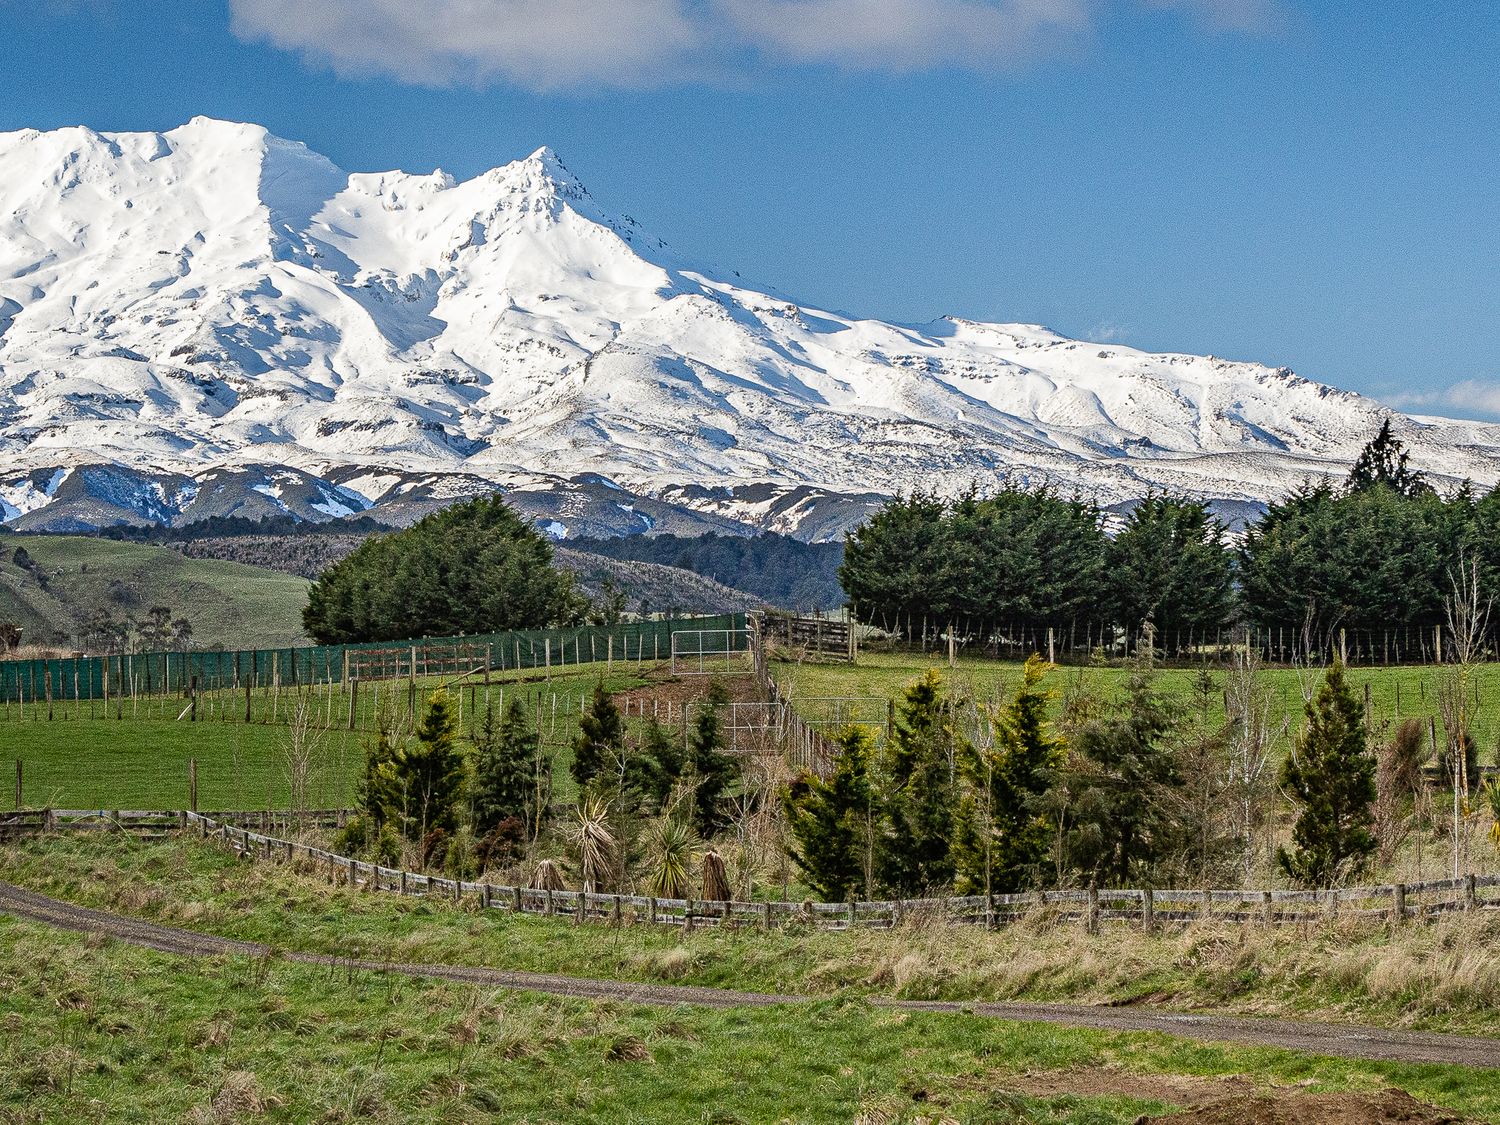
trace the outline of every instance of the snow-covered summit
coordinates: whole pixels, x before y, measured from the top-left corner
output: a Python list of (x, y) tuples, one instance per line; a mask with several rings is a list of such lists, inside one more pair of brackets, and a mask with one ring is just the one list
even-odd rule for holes
[[(982, 324), (954, 318), (902, 326), (814, 309), (746, 287), (734, 274), (687, 263), (629, 219), (606, 212), (550, 148), (460, 183), (444, 172), (346, 174), (320, 155), (256, 126), (198, 118), (169, 132), (103, 134), (82, 128), (0, 134), (0, 490), (8, 515), (39, 521), (83, 465), (110, 465), (155, 492), (151, 505), (109, 502), (144, 518), (185, 518), (184, 485), (285, 469), (339, 492), (307, 503), (309, 519), (390, 500), (384, 489), (446, 479), (538, 489), (585, 474), (725, 520), (797, 530), (834, 496), (889, 493), (918, 485), (954, 489), (1010, 477), (1087, 490), (1109, 504), (1160, 486), (1227, 501), (1262, 502), (1309, 473), (1342, 471), (1389, 411), (1376, 402), (1259, 365), (1068, 340), (1039, 326)], [(1500, 476), (1500, 426), (1422, 418), (1396, 422), (1425, 470), (1490, 483)]]

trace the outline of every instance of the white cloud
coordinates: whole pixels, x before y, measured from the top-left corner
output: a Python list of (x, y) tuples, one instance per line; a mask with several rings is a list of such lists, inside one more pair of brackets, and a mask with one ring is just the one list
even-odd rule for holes
[(1476, 379), (1467, 379), (1432, 391), (1404, 392), (1387, 396), (1387, 401), (1402, 410), (1423, 413), (1443, 412), (1461, 417), (1479, 415), (1500, 417), (1500, 383)]
[(1058, 40), (1070, 38), (1087, 29), (1090, 21), (1085, 0), (715, 0), (714, 7), (732, 30), (766, 54), (799, 62), (829, 63), (850, 68), (903, 71), (943, 64), (985, 68), (1049, 50)]
[(661, 79), (658, 68), (672, 61), (686, 61), (699, 53), (704, 29), (680, 0), (273, 0), (230, 0), (234, 33), (244, 39), (269, 41), (280, 48), (297, 51), (346, 75), (383, 73), (414, 84), (487, 83), (499, 80), (539, 89), (578, 86), (635, 86)]
[[(752, 62), (829, 65), (860, 70), (909, 71), (946, 66), (985, 70), (1046, 56), (1087, 39), (1098, 11), (1115, 0), (422, 0), (230, 0), (233, 31), (241, 39), (267, 42), (347, 75), (384, 74), (419, 85), (508, 83), (539, 90), (575, 87), (635, 87), (693, 80)], [(1210, 27), (1242, 31), (1262, 30), (1275, 15), (1277, 0), (1131, 0), (1146, 9), (1183, 8)]]

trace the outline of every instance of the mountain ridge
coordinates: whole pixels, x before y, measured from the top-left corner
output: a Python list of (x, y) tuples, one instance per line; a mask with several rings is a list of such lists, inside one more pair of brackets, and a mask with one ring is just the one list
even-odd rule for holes
[(205, 515), (289, 514), (318, 521), (366, 511), (402, 523), (461, 496), (502, 487), (556, 535), (767, 530), (831, 539), (896, 491), (1048, 483), (1116, 505), (1162, 488), (1241, 508), (1270, 500), (1304, 477), (1342, 472), (1385, 417), (1436, 480), (1500, 480), (1500, 425), (1401, 415), (1374, 401), (1264, 365), (1071, 340), (1038, 326), (943, 318), (924, 324), (887, 323), (824, 310), (746, 286), (735, 274), (687, 261), (632, 220), (606, 211), (550, 148), (461, 182), (446, 173), (346, 173), (312, 150), (253, 125), (199, 118), (166, 133), (99, 133), (82, 128), (0, 134), (0, 517), (20, 528), (73, 530), (116, 522), (183, 522)]

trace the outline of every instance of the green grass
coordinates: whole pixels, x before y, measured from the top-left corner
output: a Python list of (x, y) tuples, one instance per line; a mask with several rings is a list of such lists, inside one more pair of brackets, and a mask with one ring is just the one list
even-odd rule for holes
[(1278, 1051), (1196, 1045), (1157, 1035), (1121, 1035), (994, 1021), (968, 1015), (898, 1013), (837, 1001), (748, 1010), (654, 1009), (514, 993), (249, 958), (181, 959), (0, 918), (0, 970), (10, 986), (0, 996), (0, 1114), (18, 1120), (514, 1121), (551, 1122), (948, 1120), (1123, 1123), (1168, 1106), (1159, 1096), (1023, 1094), (1038, 1072), (1066, 1077), (1101, 1070), (1128, 1088), (1132, 1075), (1239, 1076), (1258, 1086), (1302, 1083), (1314, 1089), (1372, 1091), (1393, 1085), (1474, 1116), (1500, 1117), (1500, 1072), (1347, 1062)]
[(1110, 926), (1092, 938), (1079, 925), (1028, 921), (994, 933), (939, 925), (851, 933), (803, 930), (703, 929), (686, 936), (668, 927), (583, 925), (425, 899), (356, 892), (329, 884), (323, 872), (241, 861), (226, 849), (190, 836), (145, 845), (126, 838), (61, 836), (0, 847), (0, 877), (69, 901), (274, 946), (344, 955), (357, 947), (362, 955), (395, 961), (468, 964), (649, 982), (664, 981), (832, 998), (883, 995), (915, 999), (1134, 1002), (1148, 996), (1157, 1007), (1285, 1016), (1495, 1035), (1494, 1012), (1500, 1008), (1500, 917), (1491, 912), (1405, 928), (1394, 935), (1378, 924), (1349, 922), (1324, 928), (1193, 925), (1148, 936), (1127, 925)]
[[(300, 620), (308, 583), (302, 578), (234, 563), (187, 558), (172, 549), (88, 537), (0, 535), (0, 619), (13, 621), (23, 628), (22, 643), (72, 645), (87, 620), (104, 611), (118, 619), (143, 617), (152, 606), (165, 605), (192, 622), (194, 643), (199, 647), (266, 648), (308, 643)], [(45, 590), (33, 574), (14, 565), (13, 553), (23, 546), (47, 580)]]
[[(808, 717), (820, 718), (828, 713), (826, 705), (809, 702), (816, 697), (874, 696), (888, 698), (898, 695), (909, 683), (931, 669), (940, 672), (954, 689), (980, 700), (1003, 700), (1021, 683), (1020, 663), (961, 657), (952, 670), (942, 655), (862, 653), (857, 665), (772, 663), (772, 674), (794, 699), (809, 700), (801, 708)], [(1377, 724), (1413, 717), (1437, 719), (1437, 735), (1440, 747), (1444, 736), (1437, 704), (1439, 669), (1431, 666), (1378, 667), (1351, 667), (1348, 677), (1355, 693), (1362, 695), (1368, 683), (1373, 718)], [(1495, 763), (1500, 727), (1500, 664), (1485, 664), (1476, 670), (1477, 713), (1473, 724), (1482, 762)], [(1205, 704), (1209, 721), (1222, 722), (1225, 676), (1222, 667), (1208, 666), (1216, 688), (1202, 697), (1195, 689), (1197, 669), (1163, 668), (1160, 673), (1162, 688), (1194, 711)], [(1059, 700), (1064, 692), (1090, 687), (1108, 694), (1120, 694), (1131, 670), (1117, 666), (1059, 667), (1048, 679)], [(1266, 684), (1294, 732), (1303, 717), (1302, 680), (1295, 669), (1269, 668), (1262, 673)]]
[[(189, 759), (198, 761), (199, 809), (286, 808), (288, 791), (284, 757), (294, 692), (257, 689), (252, 696), (251, 723), (244, 722), (246, 700), (242, 691), (207, 692), (200, 696), (197, 721), (182, 716), (188, 702), (177, 694), (112, 701), (54, 702), (50, 721), (46, 704), (0, 705), (0, 762), (5, 808), (13, 800), (13, 761), (22, 761), (23, 803), (29, 807), (100, 808), (187, 808)], [(601, 676), (611, 692), (644, 684), (644, 669), (618, 663), (611, 672), (602, 665), (584, 666), (546, 680), (496, 676), (488, 688), (474, 677), (446, 683), (463, 701), (463, 727), (470, 730), (488, 703), (498, 707), (520, 691), (553, 753), (558, 799), (572, 799), (573, 785), (568, 770), (580, 703)], [(378, 710), (406, 707), (411, 697), (407, 680), (362, 685), (356, 696), (355, 731), (349, 731), (350, 692), (336, 685), (314, 688), (309, 695), (317, 734), (317, 763), (309, 800), (319, 808), (350, 807), (353, 781), (363, 763), (364, 746), (376, 728)], [(417, 706), (445, 680), (429, 679), (417, 683)]]

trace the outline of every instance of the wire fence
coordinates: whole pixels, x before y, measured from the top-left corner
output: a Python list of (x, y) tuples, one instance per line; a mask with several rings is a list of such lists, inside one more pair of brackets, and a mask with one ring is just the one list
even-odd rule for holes
[(619, 660), (655, 663), (671, 659), (673, 634), (684, 630), (715, 631), (726, 637), (721, 643), (743, 653), (748, 647), (745, 614), (729, 614), (706, 617), (630, 622), (617, 625), (528, 631), (357, 644), (245, 650), (130, 653), (0, 662), (0, 703), (30, 704), (176, 695), (186, 697), (199, 692), (277, 687), (312, 687), (349, 682), (557, 668)]

